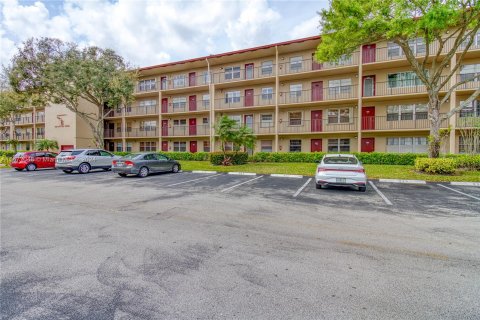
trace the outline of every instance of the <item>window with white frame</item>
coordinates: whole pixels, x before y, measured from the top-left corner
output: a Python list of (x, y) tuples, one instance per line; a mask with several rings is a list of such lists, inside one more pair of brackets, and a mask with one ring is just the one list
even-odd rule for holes
[(241, 73), (240, 66), (232, 66), (228, 67), (225, 67), (224, 74), (225, 80), (239, 79), (241, 75)]
[(263, 61), (261, 65), (261, 75), (265, 76), (270, 75), (273, 73), (273, 61), (271, 60), (267, 60), (269, 61)]
[(210, 141), (203, 141), (203, 152), (210, 152)]
[(186, 126), (187, 122), (187, 120), (185, 119), (174, 119), (173, 121), (173, 125), (176, 126)]
[(410, 120), (419, 120), (428, 118), (428, 106), (425, 104), (409, 104), (407, 105), (391, 105), (387, 106), (387, 121)]
[(462, 65), (460, 71), (460, 81), (464, 81), (469, 80), (473, 81), (480, 82), (480, 64), (469, 64), (467, 65)]
[(182, 88), (186, 86), (186, 78), (187, 78), (185, 74), (181, 74), (179, 75), (175, 75), (173, 78), (173, 87), (176, 88)]
[(211, 79), (210, 75), (208, 71), (204, 71), (203, 73), (202, 71), (202, 79), (204, 84), (210, 84)]
[(339, 79), (335, 80), (331, 80), (328, 82), (329, 86), (329, 94), (332, 95), (349, 94), (352, 90), (352, 80), (350, 79)]
[(289, 121), (289, 125), (292, 126), (297, 126), (302, 125), (302, 112), (290, 112), (288, 113)]
[(237, 126), (240, 126), (242, 121), (242, 116), (240, 115), (229, 115), (228, 118), (235, 121), (237, 124)]
[(328, 118), (328, 124), (345, 123), (351, 123), (352, 121), (352, 108), (333, 108), (327, 110)]
[(202, 97), (202, 104), (204, 108), (209, 108), (210, 104), (210, 94), (204, 94)]
[(428, 148), (427, 137), (387, 137), (387, 152), (404, 153), (426, 153)]
[(294, 57), (290, 57), (290, 64), (289, 66), (291, 71), (301, 71), (302, 67), (303, 57), (301, 56), (296, 56)]
[(132, 147), (133, 143), (131, 142), (127, 142), (126, 145), (126, 152), (130, 152), (132, 151)]
[(186, 108), (187, 98), (185, 97), (176, 97), (172, 99), (172, 103), (174, 111), (175, 110), (183, 110)]
[[(471, 49), (480, 47), (480, 30), (473, 36), (474, 38), (470, 48)], [(465, 48), (467, 45), (470, 39), (471, 38), (467, 38), (461, 45), (461, 48)]]
[(143, 141), (145, 142), (140, 142), (140, 152), (156, 151), (156, 142), (154, 141)]
[(144, 121), (140, 123), (140, 131), (155, 131), (157, 126), (157, 122), (155, 121)]
[(261, 140), (260, 144), (261, 148), (260, 152), (272, 152), (273, 150), (272, 144), (272, 140)]
[(388, 42), (387, 47), (387, 52), (388, 58), (392, 58), (401, 57), (403, 53), (403, 52), (400, 46), (395, 43), (391, 42)]
[(225, 103), (229, 104), (232, 103), (239, 103), (241, 99), (240, 96), (240, 91), (230, 91), (225, 93)]
[(415, 72), (410, 71), (408, 72), (403, 72), (388, 74), (388, 87), (391, 88), (408, 87), (422, 85), (422, 81), (418, 77)]
[(298, 139), (293, 139), (289, 141), (289, 151), (292, 152), (301, 152), (302, 150), (301, 145), (302, 147), (302, 140)]
[(261, 94), (262, 100), (272, 100), (273, 98), (273, 88), (271, 87), (266, 87), (268, 88), (263, 88), (261, 89), (262, 95)]
[(271, 114), (261, 114), (260, 117), (260, 127), (262, 128), (266, 128), (273, 127), (273, 115)]
[(155, 79), (150, 79), (146, 80), (142, 80), (138, 82), (138, 87), (139, 91), (148, 91), (155, 90), (156, 88), (156, 83)]
[[(477, 100), (473, 101), (464, 107), (460, 110), (459, 115), (461, 117), (473, 117), (480, 118), (480, 100)], [(465, 101), (460, 101), (460, 104), (463, 104), (464, 102)]]
[(141, 108), (141, 112), (148, 113), (155, 113), (156, 111), (156, 100), (143, 100), (139, 102), (138, 107), (140, 110)]
[(173, 151), (176, 152), (186, 152), (187, 150), (187, 143), (184, 141), (177, 141), (173, 142)]
[(117, 142), (116, 145), (116, 151), (118, 152), (122, 152), (123, 150), (123, 146), (122, 142)]
[(291, 84), (290, 87), (290, 98), (297, 98), (301, 97), (302, 93), (302, 84)]
[(202, 120), (202, 124), (207, 125), (209, 124), (209, 122), (208, 118), (204, 117)]
[(415, 38), (417, 39), (412, 39), (408, 41), (409, 46), (413, 54), (416, 55), (424, 54), (426, 51), (426, 46), (425, 42), (423, 38)]
[(350, 139), (328, 139), (328, 144), (327, 148), (328, 152), (349, 152), (350, 150)]

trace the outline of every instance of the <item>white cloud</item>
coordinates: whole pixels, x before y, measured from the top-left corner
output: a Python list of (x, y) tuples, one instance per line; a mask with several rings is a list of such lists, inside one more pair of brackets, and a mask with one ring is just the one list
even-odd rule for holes
[(319, 24), (319, 17), (320, 16), (316, 15), (315, 16), (300, 23), (295, 26), (289, 33), (290, 38), (293, 39), (301, 38), (310, 36), (317, 35), (320, 33)]
[(49, 3), (39, 1), (22, 5), (16, 0), (0, 0), (0, 30), (1, 48), (0, 57), (2, 61), (9, 60), (14, 51), (15, 45), (19, 45), (29, 37), (53, 37), (68, 41), (74, 41), (82, 45), (94, 45), (111, 48), (115, 50), (136, 66), (144, 66), (215, 53), (269, 43), (274, 40), (284, 39), (286, 35), (278, 34), (277, 24), (283, 24), (281, 15), (278, 11), (271, 8), (266, 0), (256, 0), (214, 1), (204, 0), (183, 2), (177, 1), (120, 0), (116, 1), (102, 0), (89, 1), (79, 0), (66, 0), (53, 10)]

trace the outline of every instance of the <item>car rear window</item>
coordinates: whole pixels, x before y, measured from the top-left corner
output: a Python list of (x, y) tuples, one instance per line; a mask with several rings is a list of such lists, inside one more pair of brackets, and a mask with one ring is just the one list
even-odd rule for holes
[(26, 154), (24, 153), (16, 153), (14, 156), (14, 158), (19, 158), (24, 156)]
[(122, 157), (125, 159), (135, 159), (140, 157), (144, 154), (137, 154), (133, 153), (135, 154), (129, 154)]
[(72, 151), (64, 151), (60, 152), (59, 156), (65, 156), (74, 155), (78, 155), (82, 153), (84, 151), (82, 150), (76, 150)]
[(324, 158), (323, 162), (326, 164), (357, 164), (358, 162), (359, 161), (355, 158), (351, 157), (326, 157), (328, 158)]

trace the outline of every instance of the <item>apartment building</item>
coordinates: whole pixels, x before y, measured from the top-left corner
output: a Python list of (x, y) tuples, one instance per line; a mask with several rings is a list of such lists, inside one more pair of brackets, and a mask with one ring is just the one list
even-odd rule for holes
[[(265, 151), (292, 152), (336, 151), (426, 152), (429, 129), (426, 89), (412, 71), (400, 48), (391, 42), (362, 45), (353, 54), (334, 63), (317, 63), (313, 58), (320, 36), (296, 40), (215, 55), (142, 68), (135, 94), (137, 100), (130, 106), (106, 111), (105, 138), (107, 148), (113, 151), (213, 151), (219, 149), (212, 126), (220, 116), (225, 115), (251, 128), (257, 137), (257, 146), (251, 152)], [(459, 130), (466, 130), (480, 119), (480, 101), (476, 100), (472, 105), (442, 124), (443, 128), (452, 127), (450, 136), (444, 144), (443, 151), (453, 153), (462, 152), (462, 138)], [(449, 82), (444, 91), (457, 82), (480, 73), (480, 34), (478, 34), (456, 77)], [(468, 97), (480, 84), (478, 79), (457, 87), (454, 94), (441, 108), (441, 113), (446, 113)], [(425, 55), (426, 47), (421, 39), (411, 41), (411, 46), (418, 58)], [(435, 49), (436, 43), (431, 43), (431, 49)], [(450, 65), (455, 65), (455, 55)]]
[[(68, 109), (64, 105), (52, 104), (41, 108), (33, 107), (21, 114), (16, 115), (13, 123), (5, 120), (0, 120), (0, 150), (13, 150), (12, 146), (7, 144), (7, 140), (18, 140), (17, 150), (35, 150), (35, 142), (40, 139), (52, 139), (58, 142), (60, 150), (66, 149), (94, 147), (93, 136), (89, 126), (84, 120)], [(87, 102), (81, 102), (81, 108), (85, 111), (95, 112), (95, 107)]]

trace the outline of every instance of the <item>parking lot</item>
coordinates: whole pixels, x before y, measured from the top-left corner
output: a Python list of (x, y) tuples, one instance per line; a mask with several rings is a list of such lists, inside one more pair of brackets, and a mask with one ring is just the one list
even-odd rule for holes
[(68, 174), (55, 170), (40, 170), (33, 172), (1, 170), (1, 284), (0, 297), (1, 319), (334, 319), (480, 319), (480, 283), (477, 278), (480, 271), (480, 187), (442, 183), (415, 184), (371, 180), (365, 193), (343, 188), (316, 189), (312, 177), (280, 177), (265, 175), (184, 172), (153, 175), (145, 178), (132, 177), (122, 178), (111, 172), (99, 171), (88, 174)]

